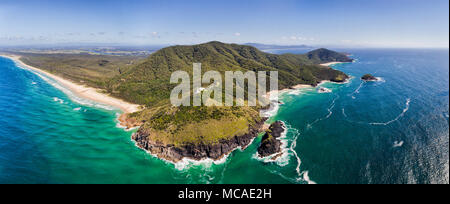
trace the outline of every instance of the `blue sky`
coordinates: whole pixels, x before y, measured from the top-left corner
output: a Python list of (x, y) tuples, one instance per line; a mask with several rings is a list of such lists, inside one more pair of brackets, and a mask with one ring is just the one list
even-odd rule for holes
[(76, 0), (0, 0), (0, 45), (71, 43), (112, 43), (141, 45), (164, 44), (192, 44), (215, 40), (237, 43), (251, 42), (293, 45), (302, 44), (353, 47), (449, 47), (449, 0), (238, 0), (188, 0)]

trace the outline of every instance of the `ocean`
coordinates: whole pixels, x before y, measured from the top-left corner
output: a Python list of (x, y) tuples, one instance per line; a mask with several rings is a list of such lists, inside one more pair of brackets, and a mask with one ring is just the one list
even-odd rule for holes
[[(291, 91), (281, 96), (283, 103), (270, 121), (283, 120), (288, 128), (283, 140), (285, 155), (275, 162), (258, 159), (255, 153), (261, 139), (261, 135), (245, 150), (237, 150), (220, 162), (183, 163), (175, 165), (161, 160), (137, 148), (131, 138), (132, 131), (126, 131), (117, 126), (118, 110), (78, 98), (49, 78), (19, 67), (11, 60), (0, 57), (0, 183), (202, 183), (236, 184), (245, 183), (277, 184), (290, 183), (306, 184), (312, 183), (449, 183), (449, 51), (428, 49), (352, 49), (343, 51), (351, 53), (357, 62), (333, 65), (334, 68), (345, 72), (353, 77), (347, 84), (325, 83), (320, 86), (330, 89), (331, 93), (320, 93), (314, 88)], [(381, 79), (377, 82), (362, 82), (359, 78), (368, 72)]]

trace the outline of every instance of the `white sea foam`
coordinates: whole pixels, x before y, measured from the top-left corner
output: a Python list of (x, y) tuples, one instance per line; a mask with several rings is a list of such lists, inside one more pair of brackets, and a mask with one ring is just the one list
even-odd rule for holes
[[(115, 121), (116, 123), (116, 127), (124, 130), (128, 132), (136, 130), (140, 128), (140, 126), (132, 127), (134, 128), (129, 128), (125, 126), (121, 125), (121, 123), (119, 119), (121, 115), (121, 113), (116, 113), (116, 117)], [(86, 110), (85, 111), (86, 113)]]
[(297, 145), (297, 141), (300, 134), (300, 132), (296, 129), (295, 128), (296, 133), (294, 139), (293, 137), (293, 141), (290, 147), (291, 152), (293, 153), (295, 157), (297, 162), (296, 171), (299, 176), (301, 176), (300, 165), (301, 167), (301, 160), (296, 151), (295, 150), (295, 149)]
[(403, 146), (404, 142), (405, 141), (395, 141), (393, 146), (394, 148), (401, 147)]
[(303, 176), (303, 180), (307, 182), (309, 184), (317, 184), (317, 183), (311, 180), (309, 176), (309, 172), (308, 171), (304, 171), (302, 174)]
[(302, 162), (299, 156), (295, 150), (297, 143), (298, 137), (300, 136), (300, 132), (296, 129), (294, 129), (296, 132), (290, 147), (290, 151), (292, 152), (295, 157), (297, 162), (296, 169), (296, 170), (298, 177), (296, 180), (298, 181), (302, 180), (307, 182), (309, 184), (316, 184), (316, 182), (312, 181), (309, 176), (309, 171), (301, 171), (301, 166)]
[(56, 97), (55, 98), (54, 96), (53, 101), (60, 103), (61, 104), (65, 103), (63, 102), (65, 101)]
[(288, 146), (289, 140), (287, 137), (288, 130), (289, 131), (293, 129), (291, 128), (285, 124), (286, 123), (282, 121), (285, 130), (278, 139), (280, 140), (281, 144), (281, 156), (275, 159), (273, 159), (274, 157), (278, 155), (278, 154), (271, 155), (266, 157), (261, 157), (258, 152), (252, 155), (252, 158), (261, 161), (265, 163), (275, 163), (280, 166), (285, 166), (289, 164), (289, 151)]
[(318, 90), (318, 93), (332, 93), (332, 90), (329, 89), (324, 87), (320, 87)]
[[(155, 158), (159, 159), (163, 161), (168, 164), (174, 165), (175, 169), (179, 170), (180, 171), (186, 170), (192, 167), (197, 166), (201, 166), (206, 169), (210, 169), (214, 163), (214, 165), (221, 165), (226, 163), (230, 155), (235, 151), (239, 149), (240, 150), (245, 149), (242, 147), (238, 147), (232, 151), (228, 154), (224, 155), (221, 159), (217, 160), (209, 159), (195, 160), (187, 158), (183, 158), (181, 161), (177, 162), (170, 161), (159, 157), (155, 154), (154, 154), (147, 150), (140, 148), (137, 144), (132, 138), (131, 140), (135, 145), (138, 148), (144, 151)], [(251, 145), (254, 140), (254, 138), (247, 146)]]
[(72, 110), (76, 111), (80, 111), (81, 109), (81, 107), (77, 107), (79, 108), (75, 108)]
[(228, 167), (228, 162), (225, 162), (225, 163), (222, 170), (221, 175), (221, 177), (218, 183), (221, 184), (219, 183), (223, 183), (223, 179), (225, 178), (225, 173)]
[(352, 83), (355, 78), (354, 76), (350, 76), (348, 80), (347, 78), (346, 85), (345, 87), (349, 87)]
[(297, 96), (303, 94), (302, 90), (300, 89), (296, 89), (298, 90), (293, 90), (288, 92), (287, 94), (289, 95), (293, 95)]
[(335, 82), (327, 80), (324, 80), (319, 83), (316, 87), (319, 87), (323, 85), (328, 83), (333, 84), (341, 84), (339, 85), (345, 84), (349, 84), (354, 78), (355, 77), (351, 76), (343, 82)]
[(365, 170), (364, 168), (365, 173), (365, 177), (366, 176), (368, 180), (368, 184), (372, 184), (373, 182), (373, 180), (371, 172), (371, 164), (369, 160), (365, 166)]
[(280, 105), (278, 102), (279, 101), (271, 101), (269, 108), (270, 109), (259, 111), (261, 112), (261, 116), (266, 117), (270, 117), (268, 118), (275, 116), (278, 112)]
[(199, 161), (186, 158), (182, 159), (181, 161), (174, 163), (175, 162), (165, 161), (175, 165), (175, 168), (180, 171), (187, 169), (188, 169), (193, 166), (201, 166), (207, 169), (211, 168), (211, 167), (213, 164), (218, 165), (224, 164), (227, 160), (229, 156), (229, 155), (230, 154), (226, 155), (219, 160), (207, 159), (199, 160)]
[(60, 90), (65, 94), (73, 101), (79, 104), (91, 107), (93, 107), (108, 110), (116, 110), (116, 108), (106, 105), (94, 102), (90, 100), (84, 99), (76, 96), (73, 92), (61, 85), (59, 83), (52, 79), (46, 76), (42, 73), (38, 71), (30, 69), (22, 65), (15, 62), (15, 65), (20, 68), (31, 72), (35, 74), (52, 86)]
[(338, 94), (337, 97), (333, 99), (332, 103), (330, 105), (327, 109), (328, 113), (328, 115), (322, 118), (317, 119), (313, 122), (309, 124), (307, 124), (307, 128), (310, 129), (314, 126), (313, 125), (323, 120), (325, 120), (331, 117), (333, 113), (333, 111), (332, 111), (334, 108), (336, 104), (336, 102), (340, 97)]
[(351, 95), (352, 99), (356, 99), (356, 95), (359, 94), (361, 89), (366, 82), (362, 81), (359, 86), (353, 93), (349, 95), (350, 97)]
[(377, 80), (377, 82), (382, 82), (382, 83), (386, 82), (384, 78), (380, 77), (375, 77)]
[(355, 94), (360, 93), (360, 90), (362, 87), (366, 82), (362, 81), (364, 82), (361, 82), (360, 86), (352, 93)]
[[(295, 183), (306, 182), (309, 184), (315, 184), (315, 182), (310, 179), (307, 171), (301, 171), (301, 167), (302, 161), (298, 154), (295, 150), (300, 133), (297, 129), (284, 122), (283, 123), (286, 128), (286, 130), (280, 138), (282, 142), (282, 151), (283, 155), (275, 160), (272, 160), (273, 156), (266, 157), (262, 159), (257, 152), (251, 158), (261, 161), (265, 163), (275, 163), (280, 166), (283, 167), (288, 165), (290, 160), (290, 156), (294, 155), (296, 163), (295, 170), (297, 174), (297, 178), (290, 178), (277, 171), (269, 171), (272, 173), (276, 174), (289, 181)], [(286, 137), (288, 133), (292, 133), (293, 136), (290, 138)]]
[(35, 82), (30, 83), (33, 85), (34, 85), (38, 84)]
[(385, 126), (390, 124), (398, 120), (403, 117), (408, 110), (409, 110), (411, 100), (412, 99), (408, 98), (405, 105), (407, 106), (403, 109), (403, 110), (401, 114), (400, 114), (394, 119), (387, 122), (380, 123), (374, 122), (376, 123), (368, 123), (371, 125), (383, 125)]

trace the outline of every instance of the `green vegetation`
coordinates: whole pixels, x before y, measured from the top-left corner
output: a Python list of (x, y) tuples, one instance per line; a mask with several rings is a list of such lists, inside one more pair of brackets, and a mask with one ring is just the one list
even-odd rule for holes
[(40, 68), (54, 74), (58, 75), (76, 82), (98, 88), (105, 88), (111, 78), (125, 72), (145, 58), (134, 56), (112, 56), (100, 55), (78, 54), (44, 54), (22, 53), (17, 53), (22, 56), (21, 60), (26, 64)]
[(202, 63), (202, 72), (213, 70), (224, 74), (225, 71), (279, 71), (279, 88), (281, 89), (300, 84), (317, 85), (321, 80), (343, 81), (349, 77), (344, 73), (318, 64), (336, 61), (352, 61), (346, 55), (324, 49), (317, 50), (303, 55), (293, 54), (276, 55), (262, 52), (253, 47), (234, 44), (226, 44), (218, 42), (211, 42), (204, 44), (189, 46), (174, 46), (162, 49), (152, 54), (146, 59), (141, 59), (134, 57), (120, 57), (81, 55), (25, 55), (22, 60), (26, 63), (63, 76), (78, 82), (83, 81), (91, 85), (102, 88), (112, 95), (130, 102), (140, 104), (146, 107), (143, 111), (131, 114), (127, 117), (143, 122), (140, 131), (147, 133), (152, 141), (158, 141), (164, 144), (179, 146), (196, 143), (211, 144), (240, 135), (246, 134), (251, 126), (262, 119), (258, 116), (260, 107), (173, 107), (169, 103), (170, 92), (176, 85), (170, 83), (171, 74), (175, 71), (182, 70), (192, 74), (193, 63)]
[(323, 48), (322, 48), (310, 52), (306, 54), (307, 56), (312, 62), (320, 64), (322, 63), (333, 62), (351, 62), (354, 60), (350, 58), (347, 55), (333, 51)]
[(179, 107), (179, 108), (168, 105), (160, 107), (147, 109), (132, 116), (140, 120), (146, 120), (141, 129), (151, 136), (151, 140), (173, 145), (179, 146), (201, 142), (205, 144), (215, 144), (219, 142), (223, 139), (229, 139), (237, 135), (242, 135), (247, 133), (249, 126), (253, 126), (260, 118), (257, 109), (249, 107)]
[[(314, 51), (305, 55), (297, 55), (291, 54), (279, 55), (264, 53), (253, 47), (234, 44), (226, 44), (218, 42), (211, 42), (205, 44), (190, 46), (176, 46), (165, 48), (151, 55), (147, 60), (131, 69), (125, 73), (114, 78), (109, 85), (108, 91), (118, 97), (140, 104), (144, 104), (150, 107), (168, 99), (174, 86), (169, 84), (169, 80), (171, 75), (174, 71), (181, 70), (192, 74), (192, 64), (198, 62), (202, 63), (202, 69), (204, 72), (214, 70), (223, 73), (230, 70), (237, 71), (279, 71), (279, 88), (281, 89), (300, 84), (306, 84), (317, 85), (321, 80), (342, 81), (348, 78), (344, 73), (318, 64), (336, 61), (345, 58), (347, 61), (352, 60), (342, 54), (322, 49), (319, 54)], [(313, 60), (309, 59), (309, 55), (314, 56)]]

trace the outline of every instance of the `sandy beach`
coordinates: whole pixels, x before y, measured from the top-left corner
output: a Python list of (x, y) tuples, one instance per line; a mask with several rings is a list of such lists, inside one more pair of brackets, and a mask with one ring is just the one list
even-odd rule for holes
[(119, 109), (126, 114), (136, 112), (140, 110), (140, 105), (129, 103), (120, 99), (118, 99), (103, 93), (101, 93), (102, 90), (77, 84), (73, 82), (45, 71), (32, 66), (27, 65), (20, 60), (20, 56), (14, 55), (0, 55), (0, 56), (8, 58), (12, 60), (21, 66), (25, 67), (32, 70), (42, 73), (49, 77), (53, 79), (71, 91), (79, 97), (83, 98), (99, 103), (111, 106)]
[(325, 66), (329, 66), (337, 64), (345, 63), (347, 62), (331, 62), (322, 64), (319, 65)]
[(279, 96), (284, 93), (295, 90), (300, 89), (311, 88), (315, 88), (311, 85), (303, 84), (299, 84), (294, 86), (293, 86), (290, 88), (285, 89), (281, 90), (276, 90), (267, 92), (266, 94), (266, 98), (270, 99), (269, 100), (274, 98), (274, 97), (277, 91)]

